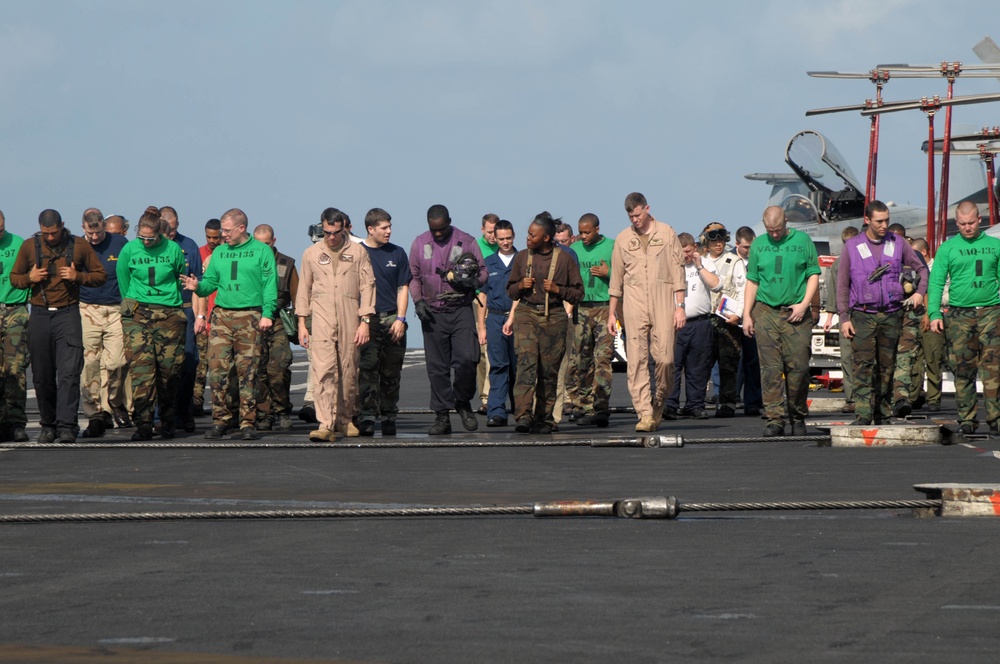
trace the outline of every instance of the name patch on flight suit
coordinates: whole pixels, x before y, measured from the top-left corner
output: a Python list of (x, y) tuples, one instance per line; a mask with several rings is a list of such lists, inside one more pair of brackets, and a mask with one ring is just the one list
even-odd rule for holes
[(652, 238), (649, 242), (649, 246), (662, 246), (664, 243), (663, 239), (658, 237), (656, 238)]
[(329, 265), (331, 262), (331, 258), (327, 253), (322, 253), (318, 259), (318, 263), (321, 265)]
[(353, 262), (353, 255), (345, 254), (342, 253), (340, 256), (340, 261), (345, 262)]

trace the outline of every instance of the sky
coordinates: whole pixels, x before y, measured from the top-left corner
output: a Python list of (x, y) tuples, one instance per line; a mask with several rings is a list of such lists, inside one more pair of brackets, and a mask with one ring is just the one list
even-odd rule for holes
[[(75, 232), (89, 206), (137, 220), (147, 205), (171, 205), (179, 211), (180, 230), (202, 243), (204, 222), (234, 206), (245, 210), (251, 223), (274, 225), (280, 251), (298, 258), (309, 243), (307, 229), (329, 205), (346, 211), (362, 235), (366, 210), (381, 206), (393, 215), (393, 242), (406, 248), (426, 226), (426, 208), (436, 203), (447, 205), (456, 226), (477, 236), (483, 214), (491, 211), (513, 222), (519, 241), (534, 215), (544, 209), (574, 225), (585, 212), (598, 214), (604, 234), (615, 235), (628, 224), (622, 201), (633, 190), (646, 194), (654, 216), (692, 234), (714, 219), (734, 228), (758, 223), (769, 189), (742, 176), (752, 172), (787, 172), (783, 152), (790, 137), (802, 129), (816, 129), (832, 140), (863, 179), (870, 122), (856, 113), (806, 118), (807, 109), (859, 103), (875, 94), (870, 82), (808, 78), (808, 70), (868, 71), (880, 63), (978, 62), (970, 48), (989, 33), (1000, 42), (995, 0), (966, 0), (949, 5), (945, 21), (940, 3), (927, 0), (863, 0), (719, 2), (565, 1), (284, 1), (0, 0), (0, 203), (9, 231), (26, 237), (36, 230), (39, 211), (55, 207)], [(882, 199), (921, 204), (926, 200), (926, 159), (919, 149), (928, 132), (922, 112), (883, 117), (878, 194)], [(896, 80), (886, 85), (886, 100), (946, 93), (944, 80)], [(1000, 103), (957, 109), (954, 121), (972, 128), (1000, 124)], [(1000, 92), (997, 79), (959, 79), (955, 94)]]

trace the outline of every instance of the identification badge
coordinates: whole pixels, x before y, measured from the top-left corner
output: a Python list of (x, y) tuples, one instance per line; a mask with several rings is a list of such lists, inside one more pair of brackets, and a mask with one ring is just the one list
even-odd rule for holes
[(353, 262), (353, 255), (342, 253), (341, 253), (340, 257), (340, 261), (343, 262)]
[(883, 252), (884, 257), (893, 257), (894, 253), (895, 242), (886, 242), (884, 247)]
[(858, 245), (858, 253), (862, 259), (867, 259), (873, 257), (870, 249), (866, 243), (862, 243)]

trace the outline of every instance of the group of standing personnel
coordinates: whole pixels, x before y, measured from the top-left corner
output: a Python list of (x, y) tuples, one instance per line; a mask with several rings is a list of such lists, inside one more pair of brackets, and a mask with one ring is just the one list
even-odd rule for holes
[[(302, 256), (300, 274), (293, 259), (277, 251), (272, 227), (260, 224), (250, 235), (246, 214), (234, 208), (207, 223), (205, 247), (179, 234), (175, 209), (149, 207), (137, 222), (135, 240), (126, 240), (127, 220), (89, 208), (83, 215), (83, 237), (73, 237), (55, 209), (39, 214), (39, 232), (26, 242), (7, 232), (0, 212), (0, 340), (3, 350), (0, 440), (26, 441), (25, 371), (30, 359), (40, 414), (39, 443), (76, 441), (80, 401), (89, 422), (82, 436), (99, 437), (110, 427), (136, 426), (133, 441), (175, 437), (177, 426), (193, 432), (193, 415), (203, 408), (206, 377), (212, 392), (210, 440), (235, 432), (248, 441), (266, 429), (290, 430), (291, 338), (309, 350), (311, 399), (318, 427), (308, 436), (319, 443), (345, 436), (395, 435), (410, 296), (423, 333), (433, 419), (429, 435), (451, 434), (453, 409), (468, 432), (479, 429), (473, 401), (483, 394), (487, 427), (508, 427), (511, 412), (517, 432), (548, 434), (557, 429), (560, 408), (579, 425), (608, 426), (613, 343), (621, 325), (628, 355), (628, 386), (640, 433), (656, 431), (663, 419), (703, 418), (713, 365), (718, 365), (718, 417), (733, 417), (742, 398), (745, 416), (765, 415), (764, 436), (805, 434), (811, 334), (820, 270), (815, 246), (808, 236), (788, 226), (783, 209), (769, 206), (763, 213), (764, 236), (741, 226), (731, 250), (726, 227), (713, 221), (697, 239), (653, 218), (644, 195), (632, 192), (624, 202), (631, 224), (613, 240), (602, 235), (596, 214), (582, 215), (577, 231), (543, 211), (527, 227), (524, 250), (516, 250), (514, 225), (492, 214), (484, 215), (481, 239), (453, 227), (447, 207), (434, 204), (427, 212), (428, 230), (413, 241), (409, 253), (391, 242), (391, 215), (377, 207), (367, 213), (363, 240), (352, 235), (349, 216), (333, 207), (323, 211), (315, 241)], [(911, 348), (947, 349), (956, 380), (959, 431), (969, 434), (977, 429), (976, 377), (984, 382), (987, 424), (994, 433), (1000, 424), (1000, 241), (981, 233), (978, 207), (964, 202), (957, 210), (958, 235), (941, 245), (936, 261), (927, 261), (927, 244), (891, 233), (888, 206), (875, 200), (866, 207), (864, 230), (845, 234), (844, 250), (832, 273), (827, 308), (839, 314), (849, 398), (858, 425), (878, 424), (909, 413), (919, 391)], [(931, 376), (929, 402), (940, 403), (940, 378)], [(682, 377), (686, 404), (679, 407)]]

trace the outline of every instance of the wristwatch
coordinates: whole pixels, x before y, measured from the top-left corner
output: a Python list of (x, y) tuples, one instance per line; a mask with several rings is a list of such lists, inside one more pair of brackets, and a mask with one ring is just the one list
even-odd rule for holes
[(370, 324), (370, 317), (368, 316), (364, 316), (362, 317), (361, 317), (360, 321), (367, 324)]
[(685, 302), (681, 302), (679, 303), (675, 303), (675, 306), (682, 309), (685, 309), (686, 305), (686, 303)]
[(204, 315), (199, 315), (198, 314), (197, 319), (206, 319), (206, 316)]

